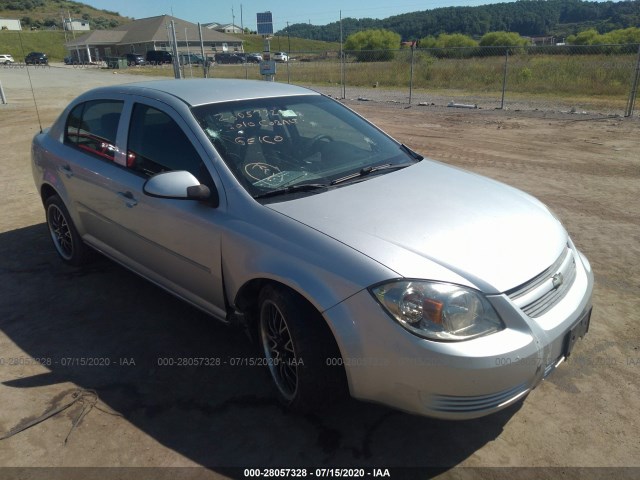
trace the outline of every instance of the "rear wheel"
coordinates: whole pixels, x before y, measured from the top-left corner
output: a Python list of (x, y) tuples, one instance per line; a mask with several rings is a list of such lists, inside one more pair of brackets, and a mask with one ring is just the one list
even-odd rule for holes
[(259, 334), (267, 365), (282, 403), (295, 410), (308, 411), (324, 405), (343, 396), (346, 389), (346, 385), (338, 348), (331, 332), (319, 313), (300, 296), (283, 287), (267, 284), (260, 293)]
[(74, 266), (79, 266), (85, 264), (90, 257), (91, 251), (89, 247), (84, 244), (73, 223), (67, 209), (58, 195), (51, 195), (45, 202), (46, 218), (48, 227), (52, 241), (57, 252), (64, 262)]

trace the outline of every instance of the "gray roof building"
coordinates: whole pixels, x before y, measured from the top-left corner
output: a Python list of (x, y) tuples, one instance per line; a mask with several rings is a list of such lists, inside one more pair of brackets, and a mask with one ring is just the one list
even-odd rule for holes
[[(149, 50), (171, 50), (171, 37), (170, 26), (172, 19), (175, 23), (175, 30), (178, 52), (200, 52), (200, 46), (198, 25), (169, 15), (162, 15), (133, 21), (109, 30), (94, 30), (65, 44), (71, 55), (80, 61), (89, 62), (99, 61), (107, 57), (120, 56), (130, 53), (137, 53), (144, 54)], [(233, 52), (243, 52), (242, 40), (220, 32), (202, 27), (202, 34), (205, 54), (212, 55), (216, 52), (228, 51)]]

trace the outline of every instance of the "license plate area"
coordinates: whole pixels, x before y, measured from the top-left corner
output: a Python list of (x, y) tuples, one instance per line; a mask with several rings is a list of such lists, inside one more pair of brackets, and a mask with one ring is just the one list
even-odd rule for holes
[(589, 330), (590, 320), (592, 309), (591, 307), (581, 318), (577, 323), (573, 325), (565, 337), (563, 350), (565, 358), (569, 357), (574, 347), (578, 340), (584, 336)]

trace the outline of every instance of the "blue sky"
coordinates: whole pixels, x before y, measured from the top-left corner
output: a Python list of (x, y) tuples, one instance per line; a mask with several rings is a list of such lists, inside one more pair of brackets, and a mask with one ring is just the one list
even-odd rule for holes
[(175, 16), (188, 21), (206, 23), (213, 22), (232, 23), (232, 7), (236, 25), (241, 25), (241, 4), (243, 26), (256, 30), (256, 12), (272, 11), (275, 31), (284, 28), (288, 24), (310, 22), (315, 25), (322, 25), (338, 20), (341, 9), (343, 17), (365, 18), (384, 18), (398, 14), (447, 6), (478, 5), (489, 3), (498, 3), (498, 0), (491, 2), (484, 0), (427, 0), (422, 2), (414, 0), (366, 0), (362, 1), (330, 0), (311, 1), (305, 0), (241, 0), (228, 1), (210, 0), (85, 0), (86, 3), (96, 8), (116, 11), (122, 15), (137, 18), (142, 18), (171, 13)]

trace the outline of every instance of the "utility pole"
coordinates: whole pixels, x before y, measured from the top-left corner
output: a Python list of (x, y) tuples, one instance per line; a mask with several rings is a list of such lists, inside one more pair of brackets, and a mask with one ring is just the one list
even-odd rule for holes
[(75, 29), (74, 31), (72, 20), (70, 15), (70, 11), (68, 9), (68, 15), (69, 23), (72, 33), (74, 41), (75, 39)]
[(170, 24), (171, 28), (171, 37), (173, 45), (172, 44), (173, 61), (174, 75), (175, 79), (181, 79), (182, 77), (179, 63), (177, 41), (175, 27), (175, 22), (172, 17)]
[(346, 98), (345, 74), (345, 70), (343, 44), (343, 33), (342, 20), (341, 9), (340, 11), (340, 56), (341, 73), (342, 93), (342, 99)]
[(232, 31), (235, 30), (235, 16), (233, 6), (232, 7)]
[[(68, 12), (69, 26), (70, 26), (73, 38), (75, 41), (75, 32), (70, 14), (70, 13), (69, 9)], [(76, 43), (76, 51), (78, 62), (80, 62), (80, 54), (78, 45)], [(88, 60), (90, 63), (91, 59), (90, 52), (88, 56)], [(88, 51), (88, 46), (87, 49)]]
[(244, 33), (243, 18), (243, 7), (241, 3), (240, 8), (241, 26), (242, 33)]
[(64, 14), (62, 10), (61, 10), (60, 14), (61, 14), (62, 25), (65, 38), (65, 43), (68, 43), (68, 40), (67, 31), (64, 24), (65, 22), (64, 18)]
[(287, 26), (288, 44), (288, 54), (289, 56), (291, 51), (290, 36), (289, 25), (289, 21), (287, 21)]

